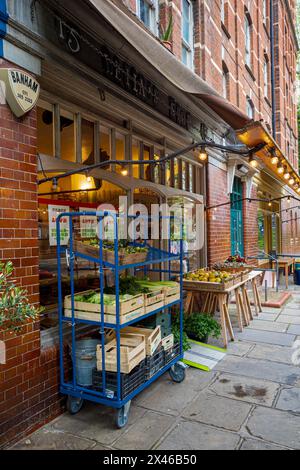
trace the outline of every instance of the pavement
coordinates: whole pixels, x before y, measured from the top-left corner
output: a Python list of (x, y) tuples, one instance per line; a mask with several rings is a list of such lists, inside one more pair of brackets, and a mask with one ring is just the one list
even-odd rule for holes
[[(236, 341), (230, 344), (226, 357), (212, 372), (208, 373), (191, 368), (187, 370), (186, 380), (181, 384), (172, 383), (168, 373), (133, 400), (127, 427), (118, 431), (114, 424), (114, 411), (88, 402), (76, 416), (65, 414), (14, 446), (15, 450), (65, 449), (106, 450), (149, 450), (153, 449), (166, 450), (291, 450), (300, 449), (300, 288), (294, 290), (292, 300), (282, 309), (263, 308), (263, 312), (242, 334), (236, 329)], [(230, 310), (234, 322), (235, 307), (231, 305)]]

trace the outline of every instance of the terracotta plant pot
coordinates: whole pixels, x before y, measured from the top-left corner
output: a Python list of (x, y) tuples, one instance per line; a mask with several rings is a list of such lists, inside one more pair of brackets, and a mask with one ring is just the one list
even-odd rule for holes
[(169, 41), (162, 41), (163, 45), (171, 52), (172, 52), (172, 43)]

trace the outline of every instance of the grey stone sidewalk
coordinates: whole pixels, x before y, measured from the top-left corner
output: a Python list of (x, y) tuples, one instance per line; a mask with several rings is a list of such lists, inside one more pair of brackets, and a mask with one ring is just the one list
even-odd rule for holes
[[(291, 301), (281, 310), (265, 308), (262, 315), (240, 334), (236, 329), (236, 342), (230, 345), (226, 358), (210, 373), (189, 369), (184, 383), (178, 385), (171, 382), (167, 374), (145, 391), (133, 401), (130, 414), (129, 424), (124, 430), (115, 430), (113, 411), (101, 406), (87, 403), (79, 414), (75, 416), (65, 414), (16, 445), (13, 449), (83, 449), (90, 450), (113, 449), (132, 450), (136, 449), (189, 450), (214, 449), (269, 450), (300, 449), (300, 367), (293, 364), (292, 358), (300, 360), (300, 347), (293, 349), (296, 340), (300, 338), (300, 292), (295, 292)], [(234, 307), (231, 308), (234, 317)]]

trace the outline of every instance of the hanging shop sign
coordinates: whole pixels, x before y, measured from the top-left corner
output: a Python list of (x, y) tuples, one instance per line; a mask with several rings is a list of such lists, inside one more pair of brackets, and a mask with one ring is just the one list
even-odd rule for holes
[(107, 45), (109, 39), (106, 37), (102, 44), (100, 40), (96, 40), (87, 33), (67, 20), (59, 16), (53, 12), (51, 18), (51, 14), (47, 9), (47, 19), (49, 26), (44, 33), (47, 39), (56, 45), (60, 50), (64, 50), (89, 67), (115, 84), (120, 88), (148, 105), (180, 126), (188, 130), (196, 135), (199, 135), (201, 123), (198, 118), (193, 117), (187, 109), (183, 106), (173, 97), (169, 95), (146, 76), (143, 70), (138, 69), (122, 57), (119, 56), (111, 47)]
[[(57, 246), (57, 237), (56, 222), (57, 218), (60, 214), (70, 212), (70, 207), (57, 205), (48, 205), (49, 229), (49, 242), (50, 246)], [(61, 245), (67, 245), (70, 237), (69, 228), (68, 217), (62, 217), (60, 221), (60, 235)]]
[(40, 92), (40, 86), (33, 76), (32, 76), (27, 73), (17, 69), (5, 68), (0, 69), (0, 81), (3, 94), (14, 115), (19, 118), (29, 112), (37, 103)]
[[(97, 236), (97, 217), (95, 216), (81, 216), (80, 219), (80, 230), (81, 238), (87, 239), (96, 238)], [(78, 210), (81, 212), (86, 212), (91, 210), (90, 208), (86, 208), (82, 207)]]

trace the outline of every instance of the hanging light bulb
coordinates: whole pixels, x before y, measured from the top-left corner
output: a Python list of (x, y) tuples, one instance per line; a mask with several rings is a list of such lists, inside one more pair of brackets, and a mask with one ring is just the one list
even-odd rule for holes
[(295, 180), (292, 176), (289, 180), (289, 184), (292, 186), (295, 182)]
[(282, 165), (283, 164), (279, 162), (277, 166), (277, 171), (279, 174), (283, 174), (284, 172), (284, 166)]
[(249, 158), (249, 163), (253, 168), (257, 168), (258, 167), (258, 163), (256, 159), (252, 156)]
[(291, 198), (289, 195), (287, 199), (288, 204), (290, 204), (291, 200)]
[(124, 167), (121, 171), (121, 173), (123, 176), (127, 176), (128, 174), (128, 170), (125, 168)]
[(279, 161), (279, 159), (277, 155), (276, 154), (274, 149), (272, 149), (271, 154), (272, 152), (271, 162), (273, 165), (277, 165)]
[(87, 176), (86, 179), (87, 183), (91, 183), (92, 181), (92, 177), (91, 176)]
[(199, 151), (197, 156), (200, 161), (203, 162), (207, 161), (208, 157), (208, 155), (206, 151), (205, 147), (202, 146)]
[(271, 207), (272, 207), (272, 203), (273, 202), (269, 201), (268, 206)]
[(285, 180), (289, 180), (291, 176), (288, 170), (287, 169), (286, 167), (285, 169), (284, 178)]

